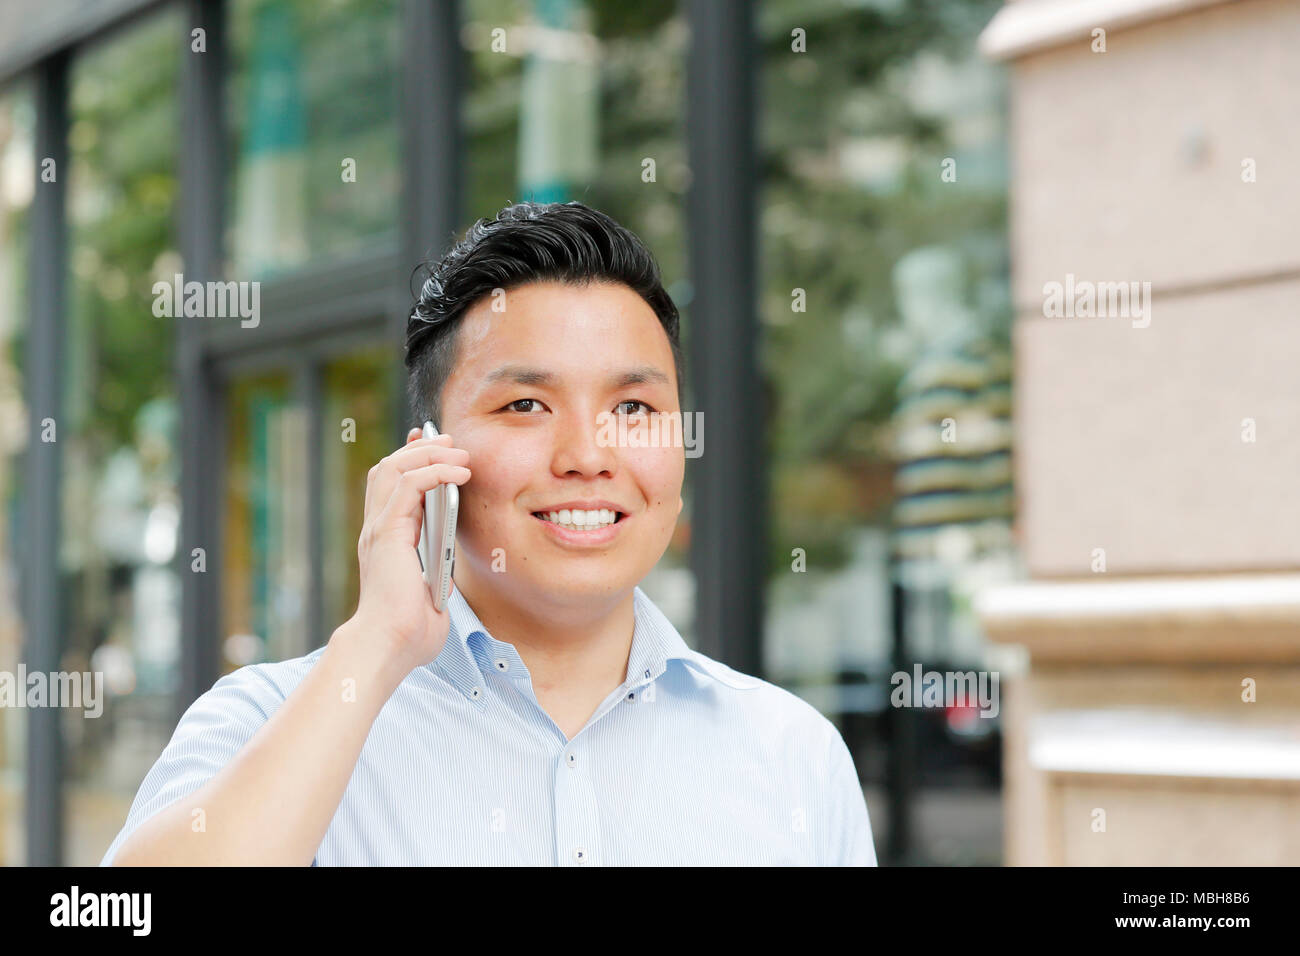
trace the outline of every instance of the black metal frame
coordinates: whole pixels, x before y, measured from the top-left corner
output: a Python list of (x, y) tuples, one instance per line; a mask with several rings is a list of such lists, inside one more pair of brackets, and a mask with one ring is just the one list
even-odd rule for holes
[[(413, 266), (444, 247), (460, 225), (463, 145), (460, 118), (464, 71), (459, 0), (401, 0), (403, 43), (401, 124), (405, 154), (403, 218), (398, 242), (363, 259), (334, 263), (263, 284), (261, 306), (276, 321), (248, 329), (229, 323), (181, 322), (175, 355), (180, 407), (181, 525), (176, 564), (182, 583), (182, 646), (177, 716), (219, 677), (223, 479), (212, 463), (226, 461), (225, 401), (232, 380), (256, 370), (287, 369), (315, 430), (322, 424), (322, 362), (361, 341), (403, 341)], [(688, 201), (695, 297), (689, 346), (697, 408), (708, 420), (708, 452), (695, 462), (692, 561), (698, 584), (696, 631), (702, 651), (749, 673), (761, 673), (762, 527), (752, 516), (764, 514), (762, 417), (752, 414), (760, 394), (756, 354), (754, 14), (747, 0), (688, 0), (686, 10), (693, 39), (689, 62), (688, 134), (694, 181)], [(33, 208), (30, 276), (31, 318), (26, 360), (30, 433), (25, 475), (25, 660), (30, 670), (58, 670), (62, 632), (58, 584), (60, 454), (58, 444), (39, 442), (41, 419), (59, 416), (67, 259), (66, 180), (69, 64), (76, 51), (170, 5), (182, 8), (187, 51), (193, 27), (206, 29), (207, 52), (182, 57), (179, 243), (187, 279), (223, 279), (227, 140), (223, 89), (226, 73), (228, 0), (122, 0), (107, 6), (92, 28), (76, 23), (0, 67), (0, 85), (26, 70), (36, 78), (37, 155), (58, 161), (59, 181), (38, 186)], [(56, 866), (63, 858), (62, 743), (58, 710), (36, 708), (28, 716), (26, 792), (28, 863)], [(312, 442), (310, 542), (313, 550), (308, 625), (323, 643), (319, 443)], [(403, 368), (393, 362), (394, 407), (405, 410)], [(206, 551), (206, 572), (190, 570), (195, 547)], [(392, 423), (395, 443), (404, 437), (405, 411)]]
[[(222, 391), (205, 348), (202, 325), (179, 321), (176, 364), (180, 388), (180, 467), (181, 520), (176, 568), (181, 580), (182, 610), (181, 674), (177, 716), (214, 682), (219, 669), (220, 519), (221, 481), (210, 462), (224, 460), (224, 426), (220, 415)], [(185, 42), (194, 28), (205, 29), (207, 53), (183, 56), (180, 175), (179, 243), (186, 273), (198, 281), (218, 280), (222, 273), (225, 198), (224, 75), (226, 48), (226, 13), (224, 0), (186, 0)], [(204, 572), (192, 571), (194, 549), (202, 548), (205, 554)]]
[[(57, 427), (62, 417), (62, 374), (68, 252), (66, 207), (68, 164), (68, 110), (70, 55), (63, 53), (45, 59), (35, 71), (34, 91), (36, 110), (35, 153), (37, 160), (35, 194), (32, 207), (29, 290), (31, 323), (25, 355), (29, 426), (22, 505), (26, 528), (23, 537), (28, 549), (20, 566), (23, 575), (24, 659), (30, 672), (59, 671), (64, 629), (58, 591), (59, 578), (58, 551), (61, 523), (61, 445), (42, 440), (44, 419), (52, 419)], [(63, 751), (59, 709), (34, 707), (27, 712), (26, 743), (25, 814), (28, 837), (27, 863), (38, 866), (58, 865), (63, 855)], [(55, 181), (41, 182), (41, 163), (46, 158), (54, 160)]]
[[(402, 111), (405, 148), (403, 251), (401, 294), (389, 319), (393, 342), (404, 342), (410, 299), (406, 292), (416, 264), (445, 247), (459, 227), (462, 186), (463, 137), (460, 110), (465, 65), (460, 39), (460, 0), (403, 0), (403, 90)], [(394, 444), (403, 442), (408, 425), (403, 384), (406, 376), (401, 362), (394, 361), (394, 408), (401, 410), (394, 432)]]
[(764, 415), (755, 413), (763, 400), (757, 356), (756, 283), (756, 100), (754, 72), (758, 51), (750, 0), (690, 0), (687, 6), (692, 40), (689, 57), (687, 134), (692, 180), (688, 203), (692, 287), (690, 354), (695, 410), (703, 414), (706, 439), (704, 454), (693, 464), (691, 562), (697, 581), (696, 630), (700, 650), (748, 674), (762, 675), (764, 538), (765, 492)]

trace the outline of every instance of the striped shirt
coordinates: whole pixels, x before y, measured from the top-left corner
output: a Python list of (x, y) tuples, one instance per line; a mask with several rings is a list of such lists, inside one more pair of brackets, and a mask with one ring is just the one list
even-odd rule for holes
[[(689, 648), (661, 611), (637, 587), (634, 632), (626, 677), (570, 741), (538, 703), (527, 668), (512, 644), (493, 639), (457, 589), (449, 601), (451, 626), (445, 646), (432, 663), (415, 669), (398, 687), (373, 724), (347, 787), (312, 865), (876, 865), (868, 812), (851, 755), (836, 727), (807, 702), (772, 683), (744, 675)], [(221, 678), (186, 711), (167, 746), (140, 786), (123, 828), (100, 863), (107, 866), (124, 840), (146, 819), (204, 784), (235, 756), (300, 682), (325, 648), (294, 660), (245, 666)]]

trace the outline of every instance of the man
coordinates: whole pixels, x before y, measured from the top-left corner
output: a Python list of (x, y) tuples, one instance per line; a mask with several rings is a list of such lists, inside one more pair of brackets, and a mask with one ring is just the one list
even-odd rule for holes
[[(360, 548), (360, 597), (356, 612), (320, 649), (300, 659), (244, 667), (222, 678), (191, 706), (142, 786), (105, 864), (518, 865), (875, 864), (868, 814), (851, 756), (835, 726), (791, 693), (693, 652), (637, 585), (664, 553), (680, 512), (685, 459), (681, 443), (608, 440), (681, 414), (678, 315), (649, 252), (627, 229), (584, 205), (522, 203), (478, 223), (429, 274), (408, 323), (407, 361), (414, 423), (432, 419), (443, 435), (424, 440), (419, 429), (369, 472)], [(445, 612), (436, 612), (416, 554), (425, 492), (446, 481), (461, 487), (454, 589)]]

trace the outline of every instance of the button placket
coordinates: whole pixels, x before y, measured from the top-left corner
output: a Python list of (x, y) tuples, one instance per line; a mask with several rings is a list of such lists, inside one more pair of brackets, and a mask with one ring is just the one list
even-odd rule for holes
[(555, 833), (557, 861), (560, 865), (598, 865), (600, 828), (596, 795), (584, 760), (579, 760), (578, 747), (570, 745), (559, 753), (559, 762), (567, 768), (563, 772), (556, 766), (554, 783)]

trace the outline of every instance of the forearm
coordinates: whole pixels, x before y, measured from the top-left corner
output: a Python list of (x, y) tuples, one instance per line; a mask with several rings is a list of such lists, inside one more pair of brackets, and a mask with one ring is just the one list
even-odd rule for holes
[(315, 666), (238, 755), (206, 784), (148, 819), (124, 843), (114, 857), (114, 865), (309, 865), (339, 805), (374, 720), (403, 676), (358, 634), (354, 621), (337, 630)]

